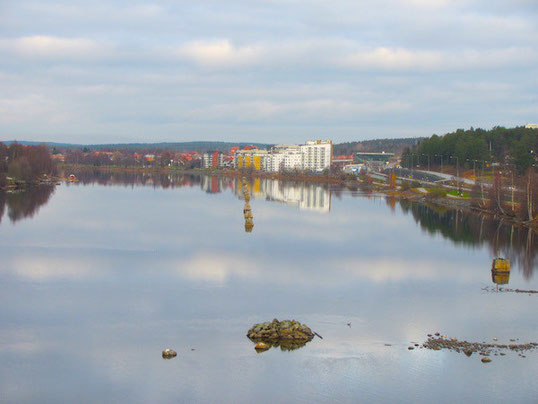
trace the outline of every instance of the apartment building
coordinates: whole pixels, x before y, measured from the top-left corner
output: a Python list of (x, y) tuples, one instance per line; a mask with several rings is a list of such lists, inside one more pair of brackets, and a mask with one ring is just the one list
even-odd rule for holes
[(332, 141), (308, 141), (302, 145), (284, 145), (284, 144), (273, 146), (270, 151), (257, 149), (245, 150), (240, 150), (235, 153), (235, 166), (238, 168), (245, 168), (252, 167), (257, 170), (261, 170), (270, 172), (291, 171), (297, 170), (315, 172), (320, 172), (326, 169), (330, 168), (332, 156)]

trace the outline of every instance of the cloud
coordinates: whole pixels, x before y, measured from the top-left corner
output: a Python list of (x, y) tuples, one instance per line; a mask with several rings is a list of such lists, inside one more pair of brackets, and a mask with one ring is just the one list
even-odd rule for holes
[(417, 50), (402, 48), (379, 47), (371, 50), (357, 52), (345, 58), (344, 65), (350, 67), (364, 70), (375, 69), (381, 69), (387, 71), (410, 71), (414, 70), (425, 71), (457, 71), (479, 69), (493, 69), (508, 66), (530, 66), (538, 61), (538, 53), (535, 49), (525, 48), (481, 49), (453, 50), (448, 51), (432, 50)]
[(262, 49), (255, 45), (249, 45), (240, 47), (232, 45), (229, 40), (218, 40), (214, 41), (197, 41), (189, 42), (179, 47), (177, 51), (178, 55), (194, 62), (203, 67), (229, 67), (250, 65), (260, 61), (262, 54)]
[[(77, 0), (44, 2), (21, 0), (1, 9), (0, 66), (0, 110), (3, 139), (33, 136), (30, 140), (51, 140), (75, 142), (119, 141), (214, 140), (276, 142), (303, 141), (307, 133), (324, 133), (336, 142), (378, 137), (424, 136), (466, 126), (505, 126), (532, 121), (537, 105), (535, 71), (538, 64), (538, 29), (535, 23), (538, 7), (532, 0), (503, 1), (463, 0), (380, 0), (376, 2), (266, 1), (160, 2), (154, 5), (97, 0), (89, 4)], [(472, 83), (498, 83), (483, 91)], [(467, 89), (461, 83), (472, 84)]]
[(25, 58), (48, 59), (91, 59), (97, 57), (103, 57), (108, 54), (110, 47), (89, 39), (81, 38), (66, 38), (42, 35), (37, 35), (11, 39), (0, 39), (0, 51), (4, 51), (10, 52)]
[(54, 100), (39, 94), (29, 94), (3, 98), (0, 98), (0, 123), (5, 124), (18, 124), (30, 122), (56, 124), (62, 123), (69, 120), (70, 116), (63, 106)]

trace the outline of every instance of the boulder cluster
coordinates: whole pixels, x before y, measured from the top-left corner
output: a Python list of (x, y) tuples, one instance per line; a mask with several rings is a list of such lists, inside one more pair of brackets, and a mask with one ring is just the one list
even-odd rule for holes
[(315, 335), (309, 327), (294, 320), (289, 320), (279, 321), (275, 318), (272, 322), (268, 322), (256, 324), (248, 331), (247, 336), (250, 339), (255, 342), (281, 342), (285, 341), (294, 342), (300, 342), (305, 343), (313, 339), (314, 335)]
[[(448, 338), (445, 336), (441, 336), (440, 333), (435, 333), (435, 336), (428, 334), (428, 340), (421, 346), (424, 348), (439, 351), (445, 349), (452, 351), (464, 353), (465, 355), (470, 357), (474, 353), (486, 357), (499, 355), (504, 356), (509, 351), (517, 353), (521, 357), (525, 358), (524, 352), (538, 349), (538, 343), (534, 342), (523, 344), (504, 344), (481, 342), (476, 342), (460, 341), (456, 338)], [(509, 342), (516, 342), (512, 338)], [(497, 342), (497, 337), (492, 339)], [(486, 363), (491, 360), (482, 361)]]

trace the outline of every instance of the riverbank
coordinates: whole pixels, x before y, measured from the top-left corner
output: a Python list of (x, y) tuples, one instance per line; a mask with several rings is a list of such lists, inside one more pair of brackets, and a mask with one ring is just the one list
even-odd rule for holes
[(0, 191), (6, 192), (13, 191), (17, 191), (21, 190), (22, 191), (29, 188), (44, 185), (55, 185), (63, 179), (56, 177), (51, 177), (53, 178), (43, 179), (38, 181), (28, 182), (20, 180), (10, 180), (6, 186), (0, 187)]

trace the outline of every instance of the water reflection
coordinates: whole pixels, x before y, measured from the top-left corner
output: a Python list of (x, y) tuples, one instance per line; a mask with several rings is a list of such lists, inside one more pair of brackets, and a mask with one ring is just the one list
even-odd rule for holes
[(13, 224), (25, 218), (31, 218), (38, 212), (41, 207), (48, 203), (55, 190), (54, 185), (41, 185), (43, 186), (33, 187), (23, 191), (11, 192), (0, 192), (0, 224), (7, 206), (7, 215)]
[(251, 208), (249, 203), (250, 201), (250, 187), (245, 177), (244, 176), (241, 183), (243, 190), (243, 198), (245, 202), (244, 206), (243, 211), (245, 222), (244, 227), (245, 225), (245, 232), (251, 233), (254, 226), (252, 213)]
[(496, 284), (497, 285), (505, 285), (509, 283), (510, 272), (502, 272), (496, 271), (492, 269), (491, 271), (492, 273), (492, 282)]
[[(150, 173), (146, 172), (110, 171), (86, 169), (76, 172), (77, 177), (84, 186), (88, 184), (136, 186), (152, 186), (156, 188), (174, 188), (186, 186), (198, 186), (208, 194), (217, 194), (229, 189), (236, 194), (237, 198), (243, 199), (242, 190), (242, 179), (233, 177), (200, 175), (177, 172), (164, 173), (156, 172)], [(248, 180), (250, 190), (252, 198), (278, 202), (297, 207), (301, 209), (326, 213), (330, 211), (331, 205), (331, 192), (327, 185), (301, 182), (254, 178)]]
[(467, 213), (457, 210), (449, 210), (401, 199), (400, 204), (403, 213), (410, 213), (423, 230), (431, 234), (439, 234), (455, 243), (475, 247), (485, 245), (489, 247), (492, 257), (503, 256), (519, 266), (525, 279), (530, 279), (536, 264), (536, 259), (538, 252), (538, 245), (536, 232), (529, 228), (517, 227), (510, 223), (477, 213)]
[[(86, 169), (74, 172), (80, 182), (73, 184), (66, 184), (67, 187), (94, 184), (106, 186), (149, 186), (162, 189), (185, 187), (198, 187), (209, 194), (217, 194), (228, 190), (241, 199), (245, 199), (243, 189), (247, 188), (249, 198), (285, 204), (314, 212), (328, 213), (331, 208), (331, 197), (336, 196), (339, 200), (345, 195), (349, 195), (350, 191), (342, 187), (311, 183), (291, 182), (269, 179), (246, 179), (244, 187), (241, 178), (218, 176), (211, 176), (179, 172), (159, 173), (93, 170)], [(397, 203), (405, 214), (410, 214), (423, 230), (433, 235), (439, 235), (457, 244), (476, 248), (486, 245), (490, 249), (492, 257), (505, 256), (522, 270), (525, 279), (530, 279), (537, 263), (538, 243), (536, 232), (527, 228), (520, 228), (509, 223), (479, 214), (446, 209), (409, 201), (388, 196), (385, 200), (387, 205), (394, 214)], [(54, 192), (54, 186), (44, 186), (17, 193), (0, 193), (0, 224), (7, 206), (7, 215), (13, 223), (27, 217), (32, 217), (43, 205), (47, 203)], [(244, 208), (245, 222), (245, 231), (252, 232), (250, 209)], [(351, 196), (365, 196), (370, 195), (362, 191), (352, 191)]]
[(260, 353), (264, 352), (271, 348), (280, 348), (281, 351), (292, 351), (297, 350), (306, 346), (309, 341), (299, 341), (289, 340), (269, 341), (262, 339), (251, 339), (255, 343), (262, 342), (268, 346), (268, 348), (261, 350), (256, 350)]

